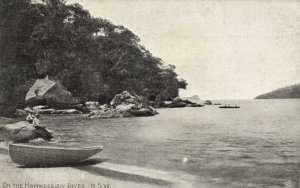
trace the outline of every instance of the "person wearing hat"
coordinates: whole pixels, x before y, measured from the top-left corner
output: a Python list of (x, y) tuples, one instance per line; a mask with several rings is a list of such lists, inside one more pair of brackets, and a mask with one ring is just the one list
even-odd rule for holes
[(33, 126), (39, 126), (40, 122), (39, 118), (40, 116), (39, 112), (38, 114), (37, 112), (35, 116), (33, 116), (33, 118), (32, 122)]
[(29, 112), (28, 116), (26, 118), (27, 122), (31, 124), (32, 124), (35, 117), (32, 113), (33, 112)]

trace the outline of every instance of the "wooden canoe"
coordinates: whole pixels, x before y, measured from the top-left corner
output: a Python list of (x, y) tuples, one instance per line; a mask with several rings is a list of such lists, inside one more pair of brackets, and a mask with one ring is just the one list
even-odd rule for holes
[(95, 154), (96, 154), (103, 150), (102, 146), (95, 147), (81, 148), (73, 148), (55, 147), (41, 146), (37, 146), (21, 144), (9, 144), (9, 154), (12, 161), (17, 164), (26, 166), (29, 165), (43, 165), (60, 164), (64, 164), (77, 162), (88, 158)]

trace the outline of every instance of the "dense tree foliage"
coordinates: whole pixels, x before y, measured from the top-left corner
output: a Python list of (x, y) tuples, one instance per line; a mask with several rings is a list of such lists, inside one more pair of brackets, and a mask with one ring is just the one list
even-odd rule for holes
[(7, 106), (16, 103), (22, 104), (26, 91), (32, 80), (36, 79), (39, 75), (49, 75), (52, 79), (60, 80), (67, 89), (82, 100), (98, 100), (99, 96), (111, 98), (116, 94), (124, 90), (128, 90), (139, 94), (148, 95), (153, 101), (158, 95), (165, 99), (177, 97), (179, 88), (186, 88), (186, 81), (178, 79), (173, 65), (167, 65), (160, 59), (154, 56), (139, 43), (140, 39), (133, 33), (125, 27), (112, 24), (110, 21), (100, 18), (94, 18), (79, 4), (66, 4), (61, 0), (2, 0), (0, 5), (1, 31), (0, 50), (1, 54), (0, 65), (0, 78), (1, 102)]

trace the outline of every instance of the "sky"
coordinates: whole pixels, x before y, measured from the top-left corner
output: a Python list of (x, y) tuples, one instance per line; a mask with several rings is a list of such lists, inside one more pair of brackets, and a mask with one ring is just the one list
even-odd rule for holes
[(153, 55), (162, 59), (165, 63), (175, 65), (180, 78), (184, 78), (188, 83), (187, 89), (179, 91), (181, 97), (197, 95), (202, 99), (250, 99), (260, 94), (289, 85), (300, 83), (300, 0), (294, 0), (165, 0), (66, 0), (67, 4), (77, 2), (90, 12), (92, 16), (105, 18), (117, 25), (122, 25), (140, 37), (141, 42)]

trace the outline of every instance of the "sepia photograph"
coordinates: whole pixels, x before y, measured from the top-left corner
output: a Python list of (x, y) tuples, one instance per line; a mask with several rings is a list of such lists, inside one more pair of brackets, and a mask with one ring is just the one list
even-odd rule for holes
[(300, 0), (0, 0), (0, 188), (300, 188)]

